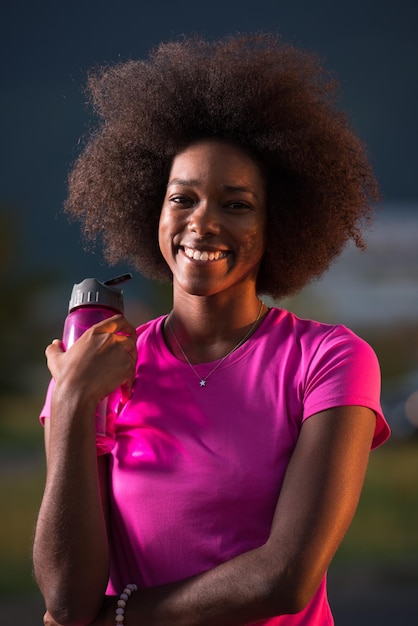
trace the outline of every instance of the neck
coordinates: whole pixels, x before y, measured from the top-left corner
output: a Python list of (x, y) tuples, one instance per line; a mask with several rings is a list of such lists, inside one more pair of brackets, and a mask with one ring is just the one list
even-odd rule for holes
[(221, 298), (205, 298), (194, 296), (194, 302), (174, 301), (173, 309), (169, 316), (165, 328), (166, 342), (173, 353), (179, 358), (184, 360), (184, 352), (192, 363), (208, 362), (222, 358), (237, 347), (253, 333), (267, 310), (266, 306), (253, 293), (253, 297), (244, 299), (229, 299), (223, 303)]

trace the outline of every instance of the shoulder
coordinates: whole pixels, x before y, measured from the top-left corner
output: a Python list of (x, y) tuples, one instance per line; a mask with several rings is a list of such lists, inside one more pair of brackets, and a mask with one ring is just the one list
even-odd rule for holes
[(281, 343), (288, 342), (306, 354), (314, 355), (329, 350), (343, 351), (349, 349), (357, 352), (374, 354), (370, 345), (363, 339), (347, 327), (341, 324), (331, 324), (311, 319), (303, 318), (287, 310), (273, 307), (270, 311), (267, 331), (271, 338), (276, 337)]
[(375, 413), (377, 420), (372, 447), (378, 446), (388, 438), (390, 431), (380, 405), (381, 379), (380, 365), (376, 353), (369, 343), (343, 324), (334, 325), (298, 317), (290, 312), (277, 309), (272, 311), (273, 333), (282, 325), (282, 333), (281, 337), (282, 347), (287, 344), (286, 358), (294, 363), (293, 379), (297, 381), (303, 410), (303, 420), (319, 412), (340, 406), (362, 406), (370, 409)]
[(166, 316), (164, 315), (150, 320), (142, 324), (136, 328), (137, 344), (141, 344), (145, 341), (149, 339), (149, 337), (154, 335), (158, 333), (163, 323)]
[(265, 343), (271, 359), (286, 363), (287, 376), (290, 373), (302, 388), (309, 389), (312, 384), (316, 385), (321, 381), (334, 379), (345, 385), (350, 381), (362, 379), (377, 390), (380, 386), (380, 366), (376, 355), (372, 347), (363, 339), (346, 326), (339, 324), (335, 325), (299, 317), (292, 313), (281, 309), (272, 309)]

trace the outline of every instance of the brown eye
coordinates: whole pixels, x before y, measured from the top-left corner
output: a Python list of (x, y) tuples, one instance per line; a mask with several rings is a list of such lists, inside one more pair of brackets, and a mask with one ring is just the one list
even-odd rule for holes
[(177, 195), (170, 198), (169, 201), (174, 204), (186, 206), (193, 204), (193, 202), (189, 197), (182, 195)]
[(241, 211), (247, 210), (251, 210), (252, 207), (248, 204), (244, 202), (240, 201), (234, 201), (236, 202), (232, 202), (227, 205), (227, 208), (234, 210)]

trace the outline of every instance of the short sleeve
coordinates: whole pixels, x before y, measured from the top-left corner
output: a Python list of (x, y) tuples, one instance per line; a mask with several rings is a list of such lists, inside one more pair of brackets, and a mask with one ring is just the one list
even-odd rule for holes
[(374, 411), (376, 415), (376, 426), (372, 448), (379, 446), (387, 440), (390, 434), (390, 429), (384, 417), (380, 404), (381, 382), (381, 375), (379, 363), (376, 354), (369, 344), (342, 325), (334, 327), (323, 339), (314, 352), (307, 370), (305, 383), (304, 408), (303, 420), (316, 413), (336, 406), (353, 405), (364, 406)]
[(54, 381), (51, 377), (51, 380), (48, 386), (47, 390), (44, 404), (39, 417), (41, 423), (43, 426), (46, 418), (47, 420), (50, 416), (51, 408), (51, 401), (54, 384)]

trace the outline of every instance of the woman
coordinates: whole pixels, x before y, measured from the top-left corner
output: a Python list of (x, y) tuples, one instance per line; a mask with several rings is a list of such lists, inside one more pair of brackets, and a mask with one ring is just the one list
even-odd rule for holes
[[(52, 400), (43, 410), (48, 472), (34, 543), (34, 570), (46, 603), (45, 624), (114, 624), (118, 596), (130, 582), (117, 621), (125, 624), (333, 625), (326, 594), (326, 571), (355, 513), (371, 448), (383, 443), (390, 433), (379, 406), (380, 380), (378, 362), (370, 347), (348, 329), (300, 319), (283, 309), (266, 307), (259, 294), (280, 298), (294, 292), (325, 271), (351, 237), (361, 247), (360, 227), (377, 195), (376, 184), (362, 146), (333, 102), (334, 85), (315, 58), (269, 35), (232, 37), (212, 44), (198, 38), (160, 46), (147, 61), (122, 63), (90, 77), (92, 99), (102, 119), (71, 173), (67, 211), (82, 220), (88, 237), (102, 236), (108, 261), (129, 258), (144, 275), (173, 281), (173, 308), (169, 314), (135, 329), (120, 315), (94, 326), (65, 353), (57, 339), (47, 349), (48, 364), (55, 382)], [(95, 458), (94, 412), (97, 401), (121, 384), (128, 399), (118, 418), (116, 446), (110, 455)]]

